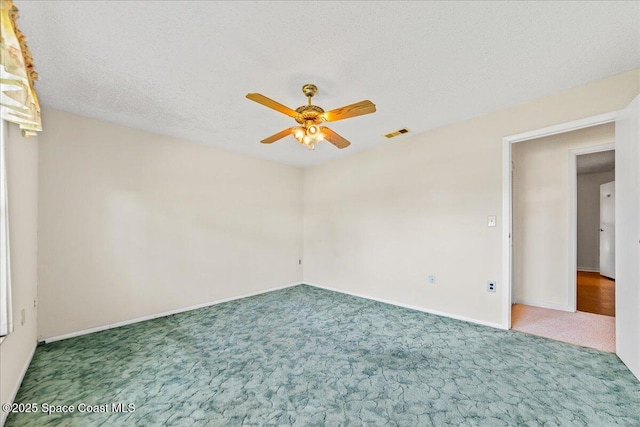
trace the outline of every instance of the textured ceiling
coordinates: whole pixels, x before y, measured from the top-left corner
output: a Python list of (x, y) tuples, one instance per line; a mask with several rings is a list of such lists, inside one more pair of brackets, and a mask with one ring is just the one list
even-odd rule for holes
[[(381, 135), (405, 126), (416, 133), (483, 114), (609, 76), (640, 67), (640, 2), (208, 2), (200, 1), (54, 2), (14, 0), (21, 12), (20, 25), (28, 39), (41, 79), (36, 86), (42, 105), (298, 166), (307, 166), (383, 144), (392, 144), (406, 136), (387, 140)], [(313, 102), (328, 110), (368, 98), (377, 105), (377, 113), (334, 123), (331, 127), (353, 143), (344, 151), (323, 143), (312, 153), (289, 137), (268, 146), (257, 141), (294, 124), (292, 119), (245, 99), (247, 92), (259, 92), (293, 108), (305, 103), (300, 86), (310, 81), (320, 88)]]
[(577, 156), (577, 175), (604, 172), (613, 171), (615, 168), (615, 150), (606, 151), (587, 154)]

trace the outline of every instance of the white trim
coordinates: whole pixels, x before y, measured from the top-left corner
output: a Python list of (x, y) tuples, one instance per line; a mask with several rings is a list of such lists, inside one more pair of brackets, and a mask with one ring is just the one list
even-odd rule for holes
[(502, 329), (511, 329), (511, 315), (512, 293), (512, 246), (512, 196), (511, 192), (512, 184), (511, 180), (512, 144), (529, 140), (558, 134), (595, 126), (607, 123), (614, 122), (618, 112), (612, 112), (582, 119), (505, 137), (503, 139), (502, 173), (503, 201), (503, 219), (502, 254), (504, 291), (502, 301)]
[(582, 267), (578, 266), (577, 269), (577, 271), (588, 272), (592, 272), (599, 273), (599, 269), (598, 268), (594, 268)]
[(512, 164), (511, 141), (504, 137), (503, 142), (502, 169), (503, 174), (502, 181), (503, 194), (502, 225), (503, 225), (502, 236), (503, 243), (502, 248), (503, 279), (502, 304), (502, 328), (507, 329), (511, 329), (512, 281), (512, 199), (511, 195), (512, 187)]
[(38, 342), (49, 343), (57, 341), (80, 336), (123, 326), (167, 316), (219, 304), (231, 301), (245, 298), (293, 287), (303, 283), (295, 283), (284, 285), (241, 295), (180, 308), (163, 312), (105, 325), (95, 327), (42, 339)]
[(49, 343), (114, 328), (176, 314), (210, 306), (280, 290), (300, 285), (305, 285), (375, 301), (445, 317), (500, 329), (507, 329), (498, 323), (487, 322), (471, 318), (405, 304), (389, 300), (381, 299), (361, 294), (358, 294), (326, 286), (304, 282), (299, 282), (255, 292), (190, 306), (164, 312), (140, 317), (124, 321), (82, 330), (42, 339), (38, 342), (45, 343)]
[(322, 285), (306, 282), (301, 284), (303, 284), (326, 290), (375, 301), (391, 305), (418, 311), (439, 316), (446, 317), (471, 323), (473, 323), (500, 329), (505, 329), (502, 324), (483, 321), (467, 317), (428, 309), (421, 307), (406, 304), (394, 301), (374, 297), (343, 290)]
[(614, 122), (616, 117), (619, 112), (616, 111), (599, 115), (559, 124), (531, 131), (505, 137), (503, 140), (507, 140), (511, 143), (523, 142), (528, 140), (540, 138), (568, 132), (571, 131), (595, 126), (612, 122)]
[[(24, 379), (24, 378), (34, 356), (37, 345), (34, 345), (26, 362), (22, 368), (19, 376), (19, 380), (9, 400), (5, 402), (0, 402), (1, 404), (7, 403), (11, 404), (14, 403), (15, 399)], [(0, 426), (4, 426), (9, 413), (2, 410), (0, 410)]]
[(529, 306), (537, 307), (562, 311), (571, 312), (577, 312), (571, 306), (537, 301), (519, 298), (515, 298), (514, 304), (521, 304)]

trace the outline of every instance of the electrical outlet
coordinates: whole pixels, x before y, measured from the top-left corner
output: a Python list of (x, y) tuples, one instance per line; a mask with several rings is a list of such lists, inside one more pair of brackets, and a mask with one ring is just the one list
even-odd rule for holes
[(496, 292), (496, 282), (494, 281), (488, 281), (487, 284), (487, 292)]
[(430, 275), (429, 277), (428, 275), (428, 280), (429, 284), (435, 284), (436, 282), (436, 276), (434, 275)]
[(36, 298), (34, 298), (33, 301), (33, 307), (35, 310), (36, 306)]

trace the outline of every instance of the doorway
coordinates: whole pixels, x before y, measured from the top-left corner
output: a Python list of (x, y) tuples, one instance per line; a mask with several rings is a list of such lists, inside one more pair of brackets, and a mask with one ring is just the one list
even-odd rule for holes
[[(615, 352), (615, 318), (576, 310), (578, 298), (577, 284), (578, 252), (577, 243), (579, 202), (583, 201), (577, 194), (578, 180), (589, 171), (585, 164), (594, 162), (596, 157), (607, 157), (613, 154), (612, 150), (615, 137), (614, 123), (606, 123), (533, 139), (524, 140), (512, 147), (512, 257), (513, 261), (512, 276), (513, 329), (558, 340), (611, 352)], [(598, 204), (599, 194), (592, 203)], [(600, 216), (596, 211), (596, 223)], [(609, 174), (604, 174), (601, 179), (607, 178)], [(605, 171), (613, 176), (614, 172)], [(596, 247), (596, 256), (600, 253)]]
[(577, 190), (577, 311), (615, 317), (615, 152), (611, 150), (580, 154), (576, 156)]
[[(640, 379), (640, 325), (638, 314), (640, 306), (640, 262), (640, 220), (640, 194), (639, 190), (640, 174), (640, 95), (638, 95), (622, 110), (578, 120), (503, 138), (503, 152), (502, 168), (503, 184), (503, 243), (502, 247), (504, 292), (502, 292), (502, 325), (504, 329), (511, 329), (512, 289), (512, 254), (513, 250), (512, 221), (512, 145), (519, 142), (609, 123), (615, 123), (616, 163), (616, 249), (616, 311), (615, 324), (616, 346), (615, 353), (636, 377)], [(572, 274), (574, 282), (576, 276)]]

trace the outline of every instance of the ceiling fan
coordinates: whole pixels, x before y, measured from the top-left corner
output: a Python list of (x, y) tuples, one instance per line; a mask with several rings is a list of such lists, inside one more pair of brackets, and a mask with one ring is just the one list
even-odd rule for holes
[(288, 128), (260, 141), (265, 144), (270, 144), (291, 134), (298, 142), (312, 150), (318, 142), (326, 140), (340, 149), (350, 146), (350, 142), (326, 126), (318, 126), (324, 122), (331, 122), (372, 113), (376, 111), (375, 105), (369, 100), (362, 101), (329, 111), (325, 111), (321, 107), (311, 104), (311, 98), (319, 91), (314, 84), (306, 84), (301, 88), (308, 101), (307, 105), (301, 106), (294, 110), (258, 93), (250, 93), (245, 96), (249, 99), (293, 118), (300, 125)]

